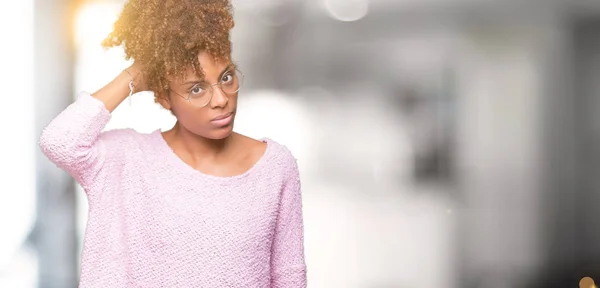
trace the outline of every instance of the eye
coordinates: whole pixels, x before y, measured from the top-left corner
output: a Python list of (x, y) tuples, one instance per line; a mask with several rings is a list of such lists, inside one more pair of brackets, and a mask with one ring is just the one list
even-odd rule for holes
[(204, 89), (199, 85), (197, 85), (195, 86), (190, 89), (190, 93), (193, 94), (200, 94), (204, 92)]
[(227, 83), (233, 81), (233, 75), (231, 73), (227, 73), (229, 74), (224, 75), (222, 79), (222, 82)]

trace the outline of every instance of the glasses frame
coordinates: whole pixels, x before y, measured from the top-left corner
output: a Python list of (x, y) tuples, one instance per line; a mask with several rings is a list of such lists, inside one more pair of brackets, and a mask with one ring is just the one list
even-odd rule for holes
[(176, 94), (184, 99), (191, 105), (196, 107), (201, 108), (205, 107), (211, 102), (214, 95), (214, 86), (218, 86), (221, 91), (226, 95), (230, 96), (236, 93), (238, 93), (241, 88), (243, 84), (244, 79), (244, 75), (239, 69), (235, 68), (234, 71), (235, 71), (235, 75), (238, 76), (238, 82), (239, 84), (237, 90), (233, 92), (229, 93), (225, 92), (222, 87), (223, 81), (224, 80), (220, 80), (219, 82), (213, 84), (209, 84), (208, 86), (210, 94), (210, 96), (207, 100), (205, 104), (201, 105), (196, 105), (191, 102), (191, 98), (188, 93), (188, 96), (184, 96), (170, 88), (168, 90)]

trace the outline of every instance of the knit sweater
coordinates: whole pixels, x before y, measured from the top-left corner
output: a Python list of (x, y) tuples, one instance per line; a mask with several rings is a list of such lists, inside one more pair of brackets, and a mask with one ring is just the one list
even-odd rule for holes
[(201, 173), (185, 163), (170, 149), (159, 130), (148, 134), (139, 133), (131, 129), (122, 129), (102, 132), (111, 116), (104, 103), (83, 92), (77, 100), (56, 117), (42, 132), (39, 144), (44, 154), (59, 167), (68, 172), (84, 189), (89, 203), (88, 220), (84, 237), (79, 288), (144, 287), (208, 287), (306, 287), (306, 269), (304, 257), (302, 209), (299, 174), (296, 160), (285, 146), (267, 138), (260, 140), (268, 144), (265, 153), (255, 165), (245, 173), (230, 177), (219, 177)]

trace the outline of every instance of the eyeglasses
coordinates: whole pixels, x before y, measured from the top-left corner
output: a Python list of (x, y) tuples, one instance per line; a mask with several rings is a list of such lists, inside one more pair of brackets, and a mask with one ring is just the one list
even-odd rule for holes
[(194, 85), (186, 91), (187, 97), (171, 89), (168, 89), (171, 91), (185, 99), (192, 105), (200, 108), (208, 105), (212, 99), (214, 90), (213, 86), (218, 86), (226, 95), (230, 96), (238, 92), (243, 83), (244, 75), (238, 70), (236, 69), (225, 72), (219, 82), (214, 84), (200, 83)]

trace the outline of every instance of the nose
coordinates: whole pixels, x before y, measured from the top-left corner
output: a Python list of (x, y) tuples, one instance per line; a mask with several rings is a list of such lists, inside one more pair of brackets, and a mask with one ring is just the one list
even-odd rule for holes
[(218, 85), (217, 85), (213, 87), (212, 92), (213, 93), (211, 101), (211, 107), (214, 108), (222, 108), (226, 106), (228, 102), (228, 98), (227, 96)]

